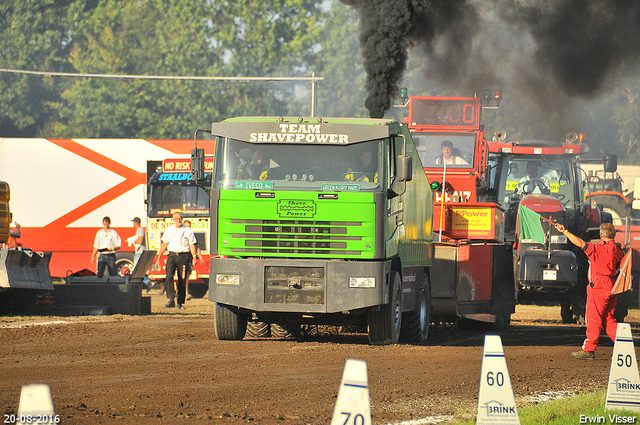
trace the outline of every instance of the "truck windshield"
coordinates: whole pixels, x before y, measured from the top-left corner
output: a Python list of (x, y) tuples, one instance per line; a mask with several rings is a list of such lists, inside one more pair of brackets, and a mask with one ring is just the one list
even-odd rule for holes
[(378, 140), (346, 145), (294, 144), (254, 144), (231, 139), (220, 138), (216, 158), (215, 179), (214, 186), (218, 188), (294, 190), (351, 191), (381, 191), (384, 165), (384, 144)]
[(439, 167), (443, 168), (445, 163), (448, 167), (463, 168), (473, 167), (476, 137), (476, 134), (432, 134), (416, 132), (412, 134), (422, 163), (425, 168)]
[(519, 199), (528, 194), (547, 194), (556, 198), (568, 209), (574, 209), (574, 188), (571, 171), (571, 165), (567, 159), (563, 158), (540, 155), (519, 155), (504, 158), (500, 172), (498, 192), (499, 202), (506, 206), (513, 202), (519, 203)]
[(182, 212), (184, 217), (201, 217), (209, 215), (209, 195), (203, 189), (192, 184), (166, 184), (150, 183), (149, 202), (149, 206), (148, 217), (170, 217), (176, 211)]

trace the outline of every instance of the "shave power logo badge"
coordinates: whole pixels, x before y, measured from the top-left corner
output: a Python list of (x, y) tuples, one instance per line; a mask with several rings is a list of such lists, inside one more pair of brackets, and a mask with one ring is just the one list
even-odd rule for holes
[(313, 218), (316, 214), (316, 203), (311, 200), (280, 200), (277, 205), (277, 213), (282, 218)]

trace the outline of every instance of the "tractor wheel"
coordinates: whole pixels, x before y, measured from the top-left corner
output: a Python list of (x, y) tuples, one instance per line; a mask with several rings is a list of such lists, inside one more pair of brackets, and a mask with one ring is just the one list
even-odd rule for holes
[(386, 345), (398, 343), (401, 329), (402, 313), (402, 291), (400, 275), (397, 271), (392, 271), (390, 278), (391, 287), (389, 291), (390, 299), (389, 303), (378, 307), (377, 309), (369, 309), (368, 314), (368, 333), (370, 345)]
[(237, 312), (222, 304), (217, 304), (214, 311), (215, 324), (216, 334), (219, 340), (242, 340), (246, 334), (247, 322), (247, 317)]
[(571, 299), (567, 291), (563, 295), (561, 303), (561, 317), (563, 323), (577, 323), (573, 316)]
[(267, 322), (263, 322), (258, 321), (254, 322), (248, 322), (247, 327), (247, 331), (246, 333), (248, 337), (259, 338), (269, 338), (271, 335), (271, 325)]
[(297, 339), (300, 335), (301, 329), (300, 325), (290, 324), (283, 324), (271, 323), (270, 330), (272, 337), (279, 339)]
[(208, 283), (190, 282), (189, 283), (189, 295), (193, 298), (203, 298), (204, 296), (207, 292), (209, 288)]
[(430, 320), (431, 305), (431, 296), (429, 276), (426, 270), (425, 270), (420, 288), (418, 288), (419, 292), (417, 295), (418, 299), (418, 305), (417, 310), (404, 313), (402, 318), (400, 339), (405, 342), (420, 344), (426, 343), (428, 337)]
[(618, 225), (622, 224), (621, 219), (631, 216), (632, 212), (631, 205), (625, 202), (625, 199), (619, 196), (611, 195), (595, 195), (589, 199), (594, 199), (596, 203), (603, 211), (611, 214), (613, 219), (613, 224)]
[(586, 326), (586, 292), (583, 288), (578, 290), (574, 290), (568, 291), (567, 296), (569, 297), (571, 304), (571, 311), (574, 322), (581, 326)]

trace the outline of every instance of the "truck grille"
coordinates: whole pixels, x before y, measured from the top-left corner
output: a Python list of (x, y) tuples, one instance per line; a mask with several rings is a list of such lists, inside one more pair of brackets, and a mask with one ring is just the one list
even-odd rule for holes
[(265, 269), (265, 303), (296, 304), (309, 304), (320, 305), (324, 304), (325, 294), (325, 275), (324, 268), (320, 267), (291, 267), (267, 266)]
[(325, 254), (360, 255), (361, 251), (347, 250), (347, 241), (362, 241), (362, 236), (349, 236), (349, 227), (362, 226), (361, 222), (306, 221), (294, 220), (246, 220), (232, 219), (233, 224), (244, 224), (245, 233), (233, 233), (233, 238), (245, 239), (245, 248), (233, 248), (231, 252), (288, 254), (292, 253)]

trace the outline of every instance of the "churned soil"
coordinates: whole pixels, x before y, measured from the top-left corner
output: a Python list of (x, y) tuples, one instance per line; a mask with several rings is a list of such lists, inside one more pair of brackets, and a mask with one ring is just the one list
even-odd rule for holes
[[(377, 425), (439, 415), (462, 417), (474, 415), (477, 405), (484, 336), (483, 331), (461, 331), (454, 325), (432, 325), (428, 345), (368, 346), (366, 335), (340, 332), (338, 328), (327, 327), (313, 328), (299, 340), (247, 339), (240, 341), (216, 340), (212, 304), (206, 298), (187, 301), (186, 310), (164, 309), (162, 295), (152, 292), (152, 314), (147, 316), (19, 317), (0, 317), (0, 406), (3, 414), (17, 414), (21, 385), (44, 382), (50, 386), (56, 411), (63, 424), (197, 424), (205, 422), (228, 424), (250, 423), (273, 424), (325, 424), (330, 422), (345, 360), (353, 358), (367, 360), (373, 420)], [(584, 327), (560, 323), (559, 307), (518, 305), (510, 328), (501, 334), (513, 388), (519, 406), (537, 400), (534, 396), (548, 392), (581, 392), (604, 388), (607, 383), (613, 343), (604, 335), (595, 361), (579, 361), (569, 354), (578, 349), (584, 337)], [(640, 311), (632, 310), (628, 318), (634, 335), (640, 335)]]

